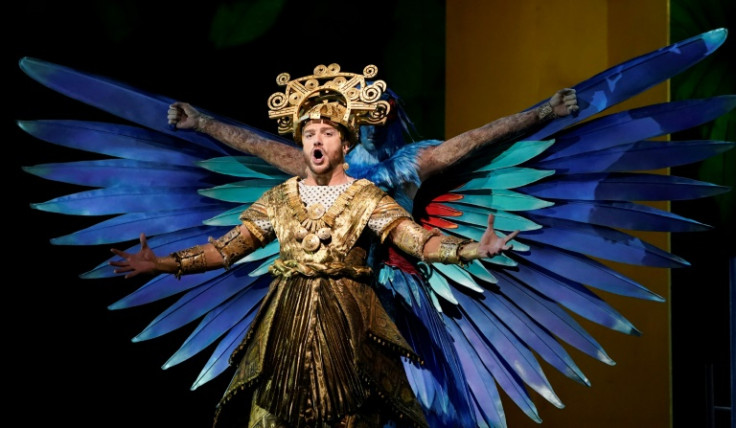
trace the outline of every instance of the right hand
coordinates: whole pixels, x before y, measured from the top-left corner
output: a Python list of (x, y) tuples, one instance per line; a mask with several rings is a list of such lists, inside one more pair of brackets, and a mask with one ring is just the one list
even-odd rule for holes
[(130, 253), (113, 248), (110, 250), (124, 260), (118, 261), (110, 261), (109, 264), (115, 267), (114, 273), (125, 273), (125, 279), (130, 278), (142, 273), (153, 273), (157, 272), (156, 265), (157, 257), (151, 248), (148, 246), (145, 234), (141, 233), (140, 238), (141, 250), (137, 253)]
[(175, 102), (169, 106), (167, 115), (168, 123), (175, 126), (178, 129), (197, 129), (200, 125), (200, 119), (203, 115), (189, 104), (184, 102)]
[(578, 112), (579, 108), (577, 101), (576, 90), (571, 88), (565, 88), (558, 91), (550, 98), (549, 103), (557, 117), (563, 117)]
[(499, 237), (495, 232), (494, 227), (495, 217), (493, 214), (489, 214), (487, 221), (487, 228), (479, 241), (478, 254), (481, 258), (495, 256), (499, 254), (503, 251), (511, 250), (514, 246), (508, 242), (517, 236), (520, 230), (516, 230), (508, 234), (503, 238)]

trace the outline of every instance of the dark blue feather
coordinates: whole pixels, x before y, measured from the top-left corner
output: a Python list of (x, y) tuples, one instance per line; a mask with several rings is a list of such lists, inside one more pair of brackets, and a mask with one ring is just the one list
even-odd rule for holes
[(462, 426), (473, 426), (473, 421), (464, 419), (470, 417), (470, 399), (462, 385), (465, 376), (459, 363), (452, 342), (445, 329), (444, 323), (428, 297), (421, 280), (414, 275), (389, 266), (384, 266), (380, 273), (380, 283), (401, 294), (402, 299), (388, 293), (390, 289), (384, 289), (379, 295), (394, 319), (401, 332), (415, 351), (424, 361), (421, 367), (407, 361), (404, 365), (410, 379), (424, 379), (425, 386), (414, 384), (418, 397), (423, 405), (428, 418), (440, 426), (449, 426), (455, 421), (464, 421)]
[(559, 174), (565, 174), (599, 172), (618, 172), (652, 170), (669, 167), (673, 167), (698, 162), (732, 149), (736, 143), (720, 141), (653, 141), (646, 140), (616, 145), (605, 149), (588, 151), (573, 155), (561, 157), (551, 160), (541, 160), (532, 164), (533, 168), (550, 169), (555, 170)]
[(158, 316), (142, 331), (134, 337), (133, 341), (141, 341), (159, 337), (192, 322), (225, 302), (233, 296), (245, 289), (258, 278), (248, 276), (249, 268), (244, 265), (242, 269), (232, 270), (226, 275), (219, 275), (188, 292)]
[(523, 192), (542, 199), (579, 200), (651, 201), (674, 200), (686, 200), (714, 196), (731, 190), (727, 187), (692, 179), (668, 175), (639, 173), (588, 173), (553, 176), (550, 180), (543, 181), (532, 184), (523, 188)]
[(485, 307), (487, 311), (498, 317), (504, 325), (525, 344), (549, 364), (569, 378), (587, 386), (591, 383), (578, 367), (567, 352), (551, 334), (538, 325), (523, 311), (501, 294), (494, 292), (486, 292), (478, 302)]
[[(482, 345), (482, 340), (465, 318), (453, 318), (447, 322), (451, 334), (455, 341), (455, 346), (465, 369), (469, 374), (474, 372), (475, 376), (468, 376), (468, 385), (476, 399), (480, 399), (486, 393), (487, 385), (495, 381), (513, 402), (528, 416), (536, 422), (541, 422), (536, 407), (523, 382), (516, 373), (508, 368), (497, 353), (498, 351)], [(493, 408), (495, 403), (490, 401), (479, 402), (481, 408)], [(488, 395), (487, 399), (494, 399), (493, 395)]]
[(500, 292), (511, 302), (522, 310), (536, 323), (538, 327), (544, 329), (584, 353), (596, 359), (609, 365), (615, 364), (596, 340), (586, 331), (580, 325), (574, 318), (554, 301), (548, 297), (526, 286), (515, 277), (504, 272), (498, 272), (498, 284)]
[(120, 215), (66, 235), (51, 239), (51, 243), (55, 245), (98, 245), (115, 243), (138, 239), (141, 232), (149, 236), (172, 232), (203, 225), (203, 221), (226, 209), (222, 206), (213, 206), (208, 208), (201, 208), (196, 211), (184, 209), (146, 213), (133, 213)]
[(169, 368), (186, 360), (197, 354), (216, 341), (232, 328), (246, 316), (255, 313), (267, 291), (269, 282), (266, 276), (252, 283), (246, 288), (241, 291), (229, 301), (209, 312), (176, 352), (168, 359), (163, 368)]
[[(175, 100), (171, 98), (141, 90), (105, 77), (79, 71), (35, 58), (24, 57), (19, 61), (20, 68), (30, 77), (53, 90), (69, 97), (145, 127), (173, 136), (222, 154), (231, 154), (231, 150), (207, 135), (190, 130), (176, 130), (168, 124), (166, 115), (168, 108)], [(294, 142), (281, 137), (198, 108), (202, 112), (224, 122), (246, 128), (255, 134), (294, 147)]]
[(545, 269), (561, 277), (615, 294), (647, 300), (663, 302), (664, 298), (654, 293), (643, 286), (613, 269), (587, 256), (560, 248), (546, 246), (529, 243), (530, 250), (526, 253), (514, 255), (535, 265), (537, 269)]
[(629, 202), (607, 201), (565, 201), (550, 207), (530, 212), (536, 218), (551, 218), (564, 219), (578, 222), (625, 229), (670, 232), (689, 232), (710, 230), (710, 226), (669, 212), (645, 205)]
[(193, 166), (197, 161), (217, 155), (221, 151), (188, 144), (182, 144), (181, 140), (162, 133), (134, 126), (110, 123), (69, 120), (36, 120), (18, 122), (19, 127), (33, 136), (47, 142), (74, 149), (120, 158), (185, 166)]
[(520, 262), (517, 271), (513, 273), (517, 279), (530, 288), (535, 290), (540, 294), (561, 305), (584, 318), (614, 330), (627, 334), (639, 335), (638, 330), (625, 318), (601, 298), (582, 285), (563, 277), (552, 275), (547, 271), (537, 268), (533, 265)]
[(124, 187), (120, 186), (101, 189), (90, 190), (58, 197), (45, 202), (32, 204), (33, 208), (43, 211), (72, 215), (93, 216), (146, 212), (163, 208), (169, 211), (179, 209), (208, 209), (217, 208), (222, 210), (227, 206), (213, 199), (197, 194), (197, 187)]
[(608, 260), (637, 265), (668, 268), (681, 267), (689, 265), (687, 261), (658, 248), (633, 236), (617, 230), (606, 227), (549, 218), (535, 218), (530, 213), (530, 216), (540, 223), (546, 225), (543, 229), (521, 233), (517, 238), (523, 242), (530, 241), (542, 244), (550, 245), (557, 248)]
[[(686, 70), (709, 55), (723, 44), (727, 36), (727, 30), (722, 28), (703, 33), (631, 59), (599, 73), (584, 81), (573, 86), (576, 91), (579, 107), (577, 114), (557, 119), (548, 123), (539, 130), (526, 138), (532, 140), (544, 140), (558, 131), (588, 118)], [(528, 109), (535, 108), (548, 101), (543, 100)]]
[(541, 160), (552, 160), (560, 157), (576, 155), (584, 152), (605, 149), (619, 144), (630, 143), (681, 131), (714, 120), (736, 107), (736, 95), (726, 95), (706, 99), (677, 101), (651, 105), (602, 117), (565, 131), (555, 136), (556, 143), (542, 155)]
[(108, 159), (104, 160), (59, 163), (48, 163), (22, 168), (26, 172), (50, 180), (83, 186), (94, 187), (127, 187), (154, 186), (158, 187), (211, 186), (222, 179), (217, 180), (211, 173), (201, 169), (180, 166), (123, 159)]
[(256, 312), (252, 312), (232, 328), (226, 334), (218, 343), (215, 349), (208, 360), (205, 364), (191, 387), (194, 390), (213, 379), (230, 367), (229, 362), (229, 358), (237, 346), (243, 341)]
[[(488, 354), (494, 350), (498, 355), (500, 360), (533, 390), (539, 394), (552, 404), (559, 408), (563, 407), (561, 400), (554, 392), (536, 358), (526, 345), (497, 318), (494, 313), (479, 304), (480, 297), (458, 292), (456, 295), (463, 315), (463, 320), (467, 321), (467, 331), (471, 328), (478, 338), (477, 342), (473, 342), (481, 359), (485, 361), (484, 354)], [(459, 325), (463, 326), (459, 320)]]

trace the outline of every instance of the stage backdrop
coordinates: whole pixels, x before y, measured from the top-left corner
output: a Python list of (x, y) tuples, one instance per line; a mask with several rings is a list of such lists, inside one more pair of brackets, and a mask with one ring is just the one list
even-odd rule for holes
[[(520, 2), (490, 1), (448, 1), (446, 13), (446, 136), (452, 136), (497, 118), (520, 111), (550, 96), (558, 89), (575, 84), (613, 65), (668, 44), (668, 0), (595, 0), (583, 2), (571, 0), (527, 0)], [(667, 299), (667, 303), (647, 302), (600, 293), (643, 333), (642, 337), (626, 336), (579, 318), (580, 323), (598, 340), (617, 365), (608, 366), (576, 350), (568, 348), (571, 355), (591, 382), (591, 388), (581, 385), (565, 377), (543, 362), (548, 378), (566, 408), (559, 410), (532, 392), (545, 427), (593, 426), (598, 427), (667, 427), (671, 425), (670, 390), (669, 271), (662, 269), (634, 267), (616, 264), (622, 272)], [(666, 82), (605, 113), (669, 100), (669, 89)], [(503, 396), (509, 426), (514, 428), (539, 426), (522, 413), (507, 397)], [(669, 235), (636, 233), (639, 237), (665, 250), (669, 249)]]

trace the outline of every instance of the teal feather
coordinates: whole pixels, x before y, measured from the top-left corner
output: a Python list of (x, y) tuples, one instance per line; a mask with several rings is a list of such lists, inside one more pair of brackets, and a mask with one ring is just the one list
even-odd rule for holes
[(498, 281), (496, 277), (487, 269), (484, 267), (483, 263), (479, 260), (473, 260), (466, 264), (465, 268), (471, 275), (479, 280), (489, 284), (496, 284)]
[(207, 225), (218, 226), (233, 226), (241, 224), (240, 216), (246, 208), (247, 209), (250, 205), (250, 203), (242, 205), (239, 205), (235, 207), (218, 214), (217, 215), (203, 221), (203, 223)]
[(484, 289), (478, 285), (469, 273), (459, 266), (454, 264), (433, 263), (432, 267), (449, 280), (461, 286), (478, 293), (483, 293)]
[(488, 222), (488, 215), (494, 213), (494, 227), (496, 230), (509, 231), (517, 230), (522, 231), (536, 230), (542, 228), (542, 226), (523, 216), (504, 211), (497, 211), (474, 206), (463, 206), (452, 203), (445, 203), (445, 205), (456, 209), (462, 213), (460, 216), (442, 217), (448, 221), (465, 223), (485, 228)]
[(554, 142), (554, 140), (543, 140), (541, 141), (517, 141), (506, 150), (495, 157), (485, 165), (471, 171), (473, 174), (521, 165), (539, 155), (548, 149)]
[(474, 194), (467, 194), (457, 195), (461, 198), (453, 201), (456, 203), (464, 205), (488, 208), (501, 211), (527, 211), (544, 208), (554, 205), (554, 203), (532, 196), (505, 189), (494, 189), (491, 193), (486, 195)]
[(449, 283), (446, 278), (441, 275), (437, 273), (434, 273), (429, 276), (428, 280), (432, 290), (439, 296), (454, 305), (456, 305), (457, 301), (454, 296)]
[(280, 248), (280, 244), (278, 240), (273, 240), (264, 246), (252, 252), (245, 257), (238, 261), (236, 264), (242, 263), (262, 260), (268, 258), (270, 259), (273, 255), (278, 255)]
[(247, 180), (199, 190), (199, 194), (211, 198), (229, 202), (240, 203), (251, 203), (256, 201), (265, 191), (270, 189), (282, 182), (282, 180), (264, 179), (255, 179), (251, 180)]
[(538, 170), (527, 168), (510, 167), (508, 168), (498, 169), (487, 173), (485, 177), (478, 178), (474, 178), (454, 190), (455, 193), (465, 193), (469, 191), (477, 191), (501, 189), (515, 189), (538, 181), (546, 177), (553, 175), (555, 171), (543, 170)]
[(278, 178), (283, 179), (287, 178), (287, 175), (276, 168), (267, 164), (259, 158), (248, 156), (227, 156), (223, 157), (212, 158), (200, 161), (196, 164), (203, 168), (216, 173), (234, 177), (249, 178), (274, 179)]

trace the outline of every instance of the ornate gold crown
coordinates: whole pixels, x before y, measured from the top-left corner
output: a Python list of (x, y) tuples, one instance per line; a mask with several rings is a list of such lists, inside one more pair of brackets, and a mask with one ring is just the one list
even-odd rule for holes
[(341, 72), (339, 65), (333, 63), (328, 66), (318, 65), (312, 75), (291, 80), (289, 73), (282, 73), (277, 76), (277, 85), (286, 86), (285, 91), (273, 93), (268, 99), (269, 117), (277, 121), (279, 134), (293, 134), (295, 140), (301, 145), (301, 124), (308, 119), (327, 119), (345, 127), (350, 134), (348, 137), (353, 144), (359, 140), (359, 129), (362, 124), (383, 125), (390, 110), (390, 104), (381, 98), (387, 86), (383, 80), (377, 80), (367, 85), (365, 79), (376, 77), (378, 69), (373, 65), (366, 66), (361, 74)]

